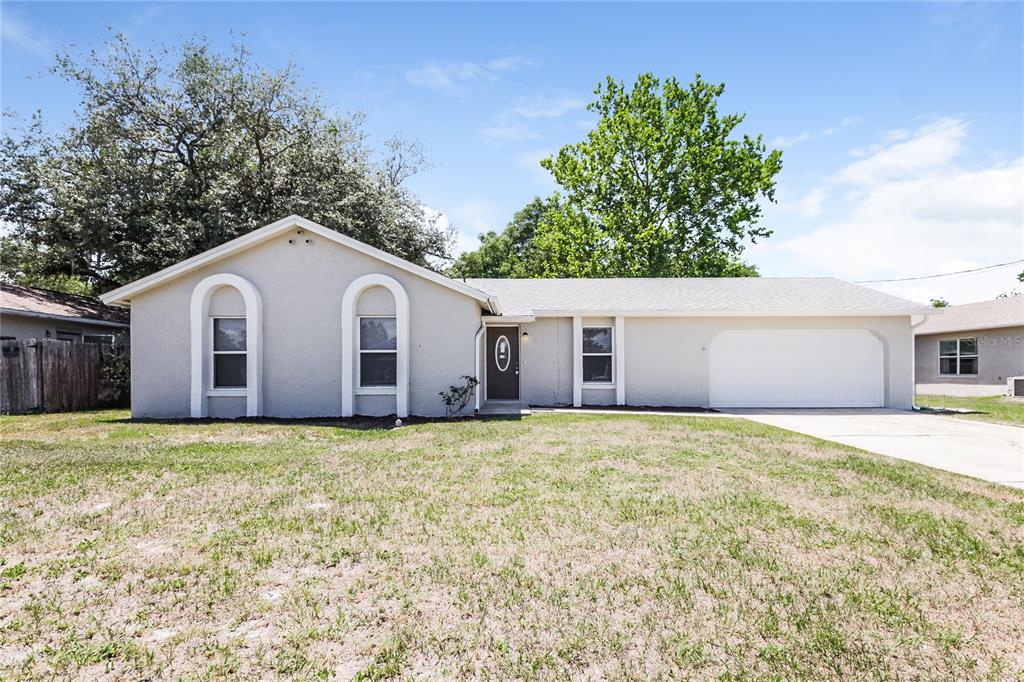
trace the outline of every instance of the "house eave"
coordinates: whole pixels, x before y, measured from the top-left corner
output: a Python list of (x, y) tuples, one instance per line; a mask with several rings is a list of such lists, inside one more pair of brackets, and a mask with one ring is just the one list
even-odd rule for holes
[(118, 328), (129, 328), (131, 324), (110, 321), (92, 318), (88, 318), (50, 313), (45, 313), (13, 308), (0, 307), (0, 314), (20, 316), (82, 324)]
[(927, 315), (935, 313), (933, 308), (912, 308), (910, 309), (901, 309), (829, 310), (726, 310), (704, 311), (682, 310), (597, 310), (591, 309), (537, 310), (532, 313), (536, 317), (572, 317), (576, 316), (591, 317), (761, 317), (901, 317), (916, 315)]
[(463, 294), (481, 303), (493, 313), (500, 312), (500, 306), (495, 298), (479, 290), (341, 234), (307, 219), (293, 215), (260, 228), (107, 293), (100, 295), (100, 300), (107, 305), (130, 306), (131, 297), (151, 288), (194, 271), (231, 254), (260, 244), (289, 229), (300, 228), (382, 261), (388, 264)]

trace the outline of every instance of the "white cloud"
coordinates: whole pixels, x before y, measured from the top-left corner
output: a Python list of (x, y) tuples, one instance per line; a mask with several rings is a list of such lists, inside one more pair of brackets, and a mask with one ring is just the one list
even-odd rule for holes
[(529, 119), (542, 118), (557, 118), (571, 111), (582, 108), (585, 103), (582, 99), (567, 95), (556, 95), (552, 96), (538, 95), (537, 96), (516, 98), (510, 108), (512, 113), (520, 117)]
[(571, 95), (555, 94), (516, 98), (495, 116), (491, 125), (481, 128), (479, 132), (488, 143), (499, 145), (512, 142), (535, 139), (541, 135), (533, 122), (542, 119), (552, 119), (560, 117), (583, 106), (584, 101)]
[(32, 27), (22, 20), (6, 7), (1, 7), (0, 12), (0, 38), (5, 44), (19, 47), (39, 57), (49, 58), (52, 53), (49, 42), (44, 38), (38, 36)]
[(858, 124), (861, 120), (857, 117), (844, 117), (838, 126), (830, 126), (818, 131), (804, 131), (792, 136), (779, 136), (773, 139), (770, 144), (773, 147), (780, 147), (784, 148), (791, 147), (804, 142), (834, 135), (845, 128)]
[(528, 57), (513, 55), (484, 62), (463, 61), (459, 62), (431, 62), (417, 68), (407, 70), (404, 74), (405, 79), (412, 85), (444, 93), (453, 93), (458, 91), (464, 86), (475, 81), (485, 81), (492, 82), (498, 80), (499, 74), (535, 65), (536, 61)]
[[(966, 168), (957, 161), (965, 154), (967, 121), (943, 118), (905, 135), (887, 134), (889, 142), (864, 158), (846, 166), (786, 208), (805, 216), (820, 215), (833, 194), (832, 207), (838, 217), (802, 235), (776, 242), (760, 253), (782, 253), (794, 258), (798, 271), (817, 270), (854, 280), (911, 277), (966, 269), (1024, 257), (1024, 159)], [(879, 285), (889, 291), (923, 301), (940, 294), (953, 303), (992, 297), (1013, 286), (1012, 271), (1004, 285), (998, 284), (999, 273)]]
[(944, 118), (922, 127), (910, 139), (881, 147), (868, 157), (847, 166), (838, 173), (836, 179), (840, 182), (847, 182), (855, 184), (871, 184), (899, 178), (913, 177), (946, 164), (963, 152), (963, 142), (966, 135), (967, 123), (963, 120)]

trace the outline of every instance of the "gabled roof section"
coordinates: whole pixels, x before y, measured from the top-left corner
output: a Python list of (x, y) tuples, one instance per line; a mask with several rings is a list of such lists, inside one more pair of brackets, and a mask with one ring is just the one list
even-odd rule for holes
[(498, 314), (500, 309), (496, 300), (491, 296), (466, 284), (449, 278), (371, 246), (299, 216), (293, 215), (265, 226), (124, 286), (101, 295), (101, 299), (105, 304), (125, 306), (129, 305), (132, 296), (242, 250), (256, 245), (294, 228), (301, 228), (337, 243), (475, 299), (485, 306), (491, 313)]
[(4, 313), (49, 319), (73, 321), (94, 324), (102, 326), (129, 327), (129, 316), (127, 311), (105, 305), (95, 298), (70, 294), (39, 288), (0, 283), (0, 313)]
[(505, 315), (529, 315), (544, 316), (580, 314), (598, 316), (614, 314), (663, 316), (812, 316), (897, 315), (931, 314), (938, 311), (930, 307), (835, 278), (618, 278), (596, 279), (467, 279), (467, 283), (500, 299)]
[(928, 319), (915, 329), (915, 334), (920, 335), (1024, 326), (1024, 295), (1017, 295), (993, 300), (941, 308), (942, 314)]

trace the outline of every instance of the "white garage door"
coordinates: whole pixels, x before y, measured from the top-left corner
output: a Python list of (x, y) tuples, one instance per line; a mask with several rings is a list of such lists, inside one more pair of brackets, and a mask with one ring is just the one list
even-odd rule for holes
[(709, 351), (709, 397), (711, 407), (883, 407), (883, 364), (882, 346), (877, 337), (865, 330), (737, 330), (721, 332), (714, 338)]

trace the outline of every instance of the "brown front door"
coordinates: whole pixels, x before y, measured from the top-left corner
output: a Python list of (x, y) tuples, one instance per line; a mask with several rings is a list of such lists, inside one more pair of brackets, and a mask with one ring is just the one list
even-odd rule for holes
[(486, 392), (488, 400), (519, 400), (519, 339), (517, 327), (488, 327), (486, 349), (487, 361), (487, 383)]

